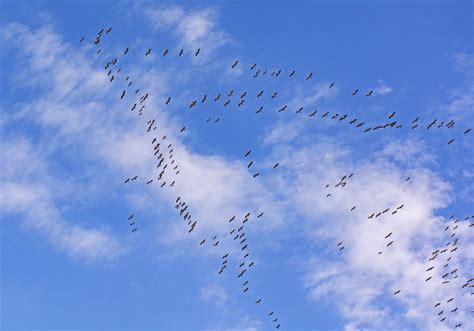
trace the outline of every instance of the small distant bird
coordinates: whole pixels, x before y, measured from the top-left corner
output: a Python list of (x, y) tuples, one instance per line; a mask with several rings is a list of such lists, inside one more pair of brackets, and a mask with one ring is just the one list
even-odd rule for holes
[(182, 56), (184, 51), (184, 49), (181, 49), (179, 53), (179, 56)]
[(249, 156), (251, 154), (251, 150), (249, 150), (249, 152), (248, 150), (244, 156), (245, 157)]
[(149, 48), (145, 55), (148, 56), (150, 53), (151, 55), (151, 48)]
[(452, 144), (455, 140), (456, 139), (451, 139), (450, 141), (449, 139), (448, 145)]
[(236, 67), (239, 61), (237, 59), (231, 67), (234, 68)]
[(277, 162), (273, 167), (274, 169), (278, 167), (279, 166), (279, 162)]
[(398, 290), (394, 292), (394, 295), (396, 295), (400, 293), (401, 291), (402, 290)]
[(335, 84), (333, 81), (329, 86), (329, 88), (332, 88)]
[(253, 70), (257, 65), (257, 63), (254, 63), (251, 67), (250, 69)]
[(180, 132), (184, 132), (185, 131), (185, 127), (184, 125)]
[(203, 239), (200, 243), (200, 245), (203, 245), (205, 243), (206, 239)]
[(84, 41), (85, 37), (81, 37), (80, 42), (82, 43)]
[(295, 70), (293, 70), (290, 74), (289, 76), (291, 77), (294, 76), (295, 72)]
[(163, 56), (166, 56), (168, 53), (168, 48), (166, 48), (163, 54)]
[(374, 90), (370, 90), (366, 95), (366, 97), (370, 97), (372, 95), (373, 91)]
[(254, 303), (258, 304), (262, 302), (261, 301), (263, 300), (259, 299)]
[(200, 50), (201, 50), (199, 47), (195, 53), (195, 56), (198, 56), (200, 54)]
[(470, 133), (469, 132), (472, 130), (470, 128), (466, 130), (465, 129), (464, 134)]
[(353, 93), (352, 91), (352, 95), (355, 96), (358, 92), (360, 90), (356, 89)]

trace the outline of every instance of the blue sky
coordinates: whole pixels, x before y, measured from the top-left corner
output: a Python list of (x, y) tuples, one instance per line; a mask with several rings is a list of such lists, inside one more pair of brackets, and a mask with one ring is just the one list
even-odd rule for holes
[[(473, 222), (474, 188), (473, 132), (463, 133), (474, 126), (473, 2), (257, 2), (118, 2), (2, 1), (0, 10), (0, 91), (0, 171), (1, 261), (0, 328), (7, 329), (273, 330), (278, 323), (287, 330), (448, 330), (461, 323), (461, 330), (472, 329), (472, 298), (469, 288), (460, 288), (473, 274)], [(156, 160), (150, 140), (167, 135), (163, 148), (172, 143), (180, 175), (165, 174), (166, 188), (156, 182)], [(242, 257), (240, 248), (227, 233), (234, 227), (227, 221), (235, 214), (239, 223), (247, 212), (252, 213), (245, 230), (251, 260), (255, 264), (244, 278), (236, 278)], [(185, 201), (198, 225), (192, 234), (174, 207), (177, 195)], [(130, 111), (135, 88), (150, 95), (142, 116)], [(111, 84), (103, 65), (116, 56), (123, 71)], [(448, 251), (429, 261), (433, 251), (443, 249), (448, 242), (458, 248), (445, 268)], [(401, 127), (364, 132), (365, 128), (388, 123), (390, 113)], [(100, 55), (92, 42), (100, 28), (114, 28), (102, 38)], [(391, 212), (403, 204), (403, 208), (370, 221), (366, 216), (390, 208)], [(219, 276), (222, 255), (230, 253), (229, 268)], [(138, 231), (131, 234), (127, 218), (134, 213)], [(345, 187), (334, 187), (344, 175), (354, 173)], [(154, 119), (157, 131), (146, 133), (147, 121)], [(436, 303), (441, 301), (446, 320), (441, 323)], [(236, 106), (242, 92), (248, 92), (243, 107)], [(228, 91), (234, 90), (229, 107), (223, 107)], [(242, 281), (249, 280), (250, 291), (243, 294)], [(124, 185), (124, 179), (138, 175), (138, 181)], [(457, 269), (443, 285), (443, 273)], [(221, 240), (216, 248), (211, 245), (214, 234)], [(437, 125), (427, 131), (426, 126), (436, 117)], [(124, 76), (129, 75), (133, 85), (127, 89)], [(419, 128), (411, 129), (411, 122), (418, 117)], [(274, 310), (277, 324), (266, 314)], [(198, 105), (190, 111), (189, 104), (196, 98)], [(387, 248), (387, 233), (395, 243)], [(223, 98), (218, 102), (212, 101), (219, 92)], [(279, 78), (269, 75), (281, 69)], [(199, 103), (206, 93), (209, 101)], [(128, 95), (120, 100), (124, 87)], [(452, 119), (455, 127), (445, 126)]]

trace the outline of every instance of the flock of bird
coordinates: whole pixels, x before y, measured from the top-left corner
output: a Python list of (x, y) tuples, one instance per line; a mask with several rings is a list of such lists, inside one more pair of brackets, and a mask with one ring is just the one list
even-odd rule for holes
[[(255, 263), (252, 259), (248, 239), (246, 235), (246, 223), (251, 221), (251, 211), (242, 216), (233, 215), (228, 220), (230, 231), (199, 239), (198, 246), (216, 249), (226, 240), (235, 243), (236, 250), (223, 253), (217, 275), (233, 271), (235, 276), (242, 284), (242, 292), (245, 296), (252, 292), (248, 276), (254, 268)], [(146, 185), (157, 184), (162, 188), (173, 187), (178, 180), (180, 171), (178, 163), (174, 156), (173, 144), (168, 142), (166, 135), (160, 137), (156, 134), (158, 126), (154, 118), (147, 121), (146, 131), (149, 135), (156, 164), (156, 173), (144, 180)], [(243, 107), (250, 102), (250, 98), (263, 103), (265, 98), (267, 102), (274, 103), (270, 108), (279, 113), (292, 111), (289, 104), (274, 105), (278, 100), (279, 92), (260, 89), (256, 91), (243, 91), (238, 93), (231, 89), (226, 92), (218, 92), (211, 95), (205, 94), (192, 99), (187, 106), (189, 110), (198, 109), (208, 103), (221, 104), (223, 108)], [(144, 114), (150, 94), (132, 86), (134, 82), (131, 77), (125, 74), (125, 68), (120, 67), (121, 57), (126, 57), (130, 50), (127, 46), (121, 56), (111, 58), (103, 65), (110, 83), (121, 81), (124, 86), (119, 95), (120, 101), (129, 103), (130, 110), (140, 116)], [(384, 122), (371, 124), (366, 121), (345, 114), (325, 112), (318, 115), (318, 110), (312, 109), (306, 113), (308, 118), (319, 118), (326, 121), (330, 120), (343, 123), (367, 133), (383, 129), (400, 129), (406, 126), (394, 118), (397, 114), (393, 111)], [(450, 241), (445, 248), (435, 250), (429, 260), (432, 264), (446, 256), (444, 268), (447, 272), (441, 277), (443, 285), (458, 279), (459, 267), (449, 267), (457, 248), (458, 239), (453, 231)], [(178, 195), (175, 201), (175, 208), (186, 224), (188, 233), (194, 232), (199, 223), (192, 216), (190, 206)], [(249, 71), (253, 79), (264, 76), (277, 77), (287, 75), (292, 79), (298, 77), (296, 71), (292, 70), (286, 74), (281, 70), (270, 71), (262, 69), (255, 63), (250, 66)], [(448, 313), (454, 315), (459, 309), (448, 305), (455, 305), (456, 299), (453, 297), (436, 302), (435, 308), (441, 309), (437, 314), (441, 322), (445, 322)], [(371, 220), (381, 219), (385, 215), (394, 215), (402, 210), (405, 204), (372, 212), (367, 218)], [(426, 122), (426, 129), (443, 128), (451, 129), (456, 125), (454, 120), (439, 120), (435, 118)], [(112, 28), (99, 30), (93, 41), (97, 55), (102, 53), (102, 38), (112, 32)], [(327, 184), (326, 189), (343, 189), (355, 174), (343, 175), (333, 186)], [(269, 308), (267, 313), (275, 328), (279, 329), (281, 325), (275, 312)], [(433, 265), (426, 269), (427, 275), (426, 282), (434, 281), (433, 270), (441, 267)], [(137, 230), (135, 215), (131, 214), (128, 218), (130, 229), (134, 234)], [(385, 235), (387, 249), (394, 245), (394, 232)], [(243, 159), (248, 160), (247, 168), (251, 168), (255, 162), (249, 158), (253, 151), (249, 150), (243, 154)], [(422, 124), (418, 116), (410, 123), (412, 131)], [(474, 287), (474, 278), (461, 285), (463, 289)], [(136, 175), (126, 179), (123, 183), (130, 185), (139, 179)], [(452, 225), (446, 227), (445, 231), (457, 229), (459, 220), (454, 220)], [(312, 71), (302, 76), (305, 81), (312, 80), (315, 76)], [(260, 296), (256, 296), (254, 302), (257, 306), (266, 303)], [(150, 56), (154, 51), (150, 47), (141, 54), (146, 57)], [(163, 100), (165, 107), (173, 102), (172, 95)], [(304, 114), (304, 106), (293, 109), (295, 114)], [(161, 53), (161, 57), (172, 56), (167, 47)], [(230, 66), (233, 71), (241, 64), (236, 59)], [(370, 89), (362, 94), (368, 98), (374, 94), (374, 90)], [(258, 212), (252, 221), (256, 221), (264, 216), (264, 212)], [(197, 58), (203, 51), (199, 48), (191, 52)], [(354, 98), (361, 94), (359, 89), (354, 89), (351, 93)], [(342, 241), (336, 245), (341, 252), (346, 248)], [(254, 113), (260, 114), (265, 110), (264, 106), (259, 106)], [(207, 122), (219, 123), (220, 117), (213, 119), (208, 117)], [(185, 54), (185, 50), (181, 49), (176, 56), (180, 57)], [(328, 89), (334, 88), (335, 82), (328, 83)], [(450, 138), (447, 145), (452, 145), (456, 139)], [(252, 178), (257, 178), (261, 172), (255, 171)], [(237, 261), (235, 267), (231, 267), (232, 262), (231, 257)], [(272, 169), (278, 168), (280, 163), (274, 162)], [(392, 294), (399, 295), (403, 289), (398, 289)], [(464, 135), (470, 133), (471, 129), (463, 130)], [(187, 129), (184, 125), (179, 132), (181, 133)], [(85, 42), (85, 37), (81, 37), (79, 43)], [(455, 328), (461, 327), (462, 323), (456, 323)], [(328, 199), (334, 192), (325, 194)], [(356, 210), (356, 206), (352, 206), (351, 212)]]

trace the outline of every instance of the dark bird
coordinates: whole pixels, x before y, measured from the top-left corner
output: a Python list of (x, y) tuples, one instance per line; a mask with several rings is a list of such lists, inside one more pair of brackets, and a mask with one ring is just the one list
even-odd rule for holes
[(389, 115), (389, 119), (393, 118), (395, 114), (395, 112), (393, 112)]
[(134, 228), (134, 230), (133, 228), (131, 232), (136, 232), (137, 230), (137, 228)]
[(251, 67), (250, 69), (253, 70), (257, 65), (257, 63), (254, 63)]
[(433, 278), (431, 276), (429, 277), (424, 281), (428, 281)]
[(168, 48), (166, 48), (163, 54), (163, 56), (166, 56), (168, 53)]
[(274, 93), (271, 97), (271, 99), (277, 98), (276, 97), (278, 94), (278, 92), (274, 92)]
[(120, 99), (123, 99), (125, 95), (126, 92), (125, 91), (124, 89), (121, 95)]
[(385, 236), (385, 239), (389, 238), (392, 234), (392, 232), (391, 232)]
[(149, 48), (145, 55), (148, 56), (150, 53), (151, 55), (151, 48)]
[(258, 172), (254, 174), (253, 177), (253, 178), (257, 178), (255, 177), (259, 176), (259, 172)]
[(262, 90), (257, 94), (257, 98), (263, 95), (264, 91)]
[(314, 117), (316, 115), (317, 111), (316, 109), (315, 111), (308, 115), (310, 116), (307, 117)]
[(195, 53), (195, 56), (198, 56), (200, 54), (200, 50), (201, 50), (199, 47)]
[(84, 41), (85, 37), (81, 37), (80, 42), (82, 43)]
[(279, 162), (277, 162), (273, 167), (273, 169), (277, 168), (279, 166)]
[(398, 290), (394, 292), (394, 296), (395, 295), (399, 294), (401, 290)]
[(248, 291), (249, 289), (249, 287), (246, 287), (243, 291), (244, 293)]
[(329, 86), (329, 88), (332, 88), (335, 84), (333, 81)]
[(287, 106), (288, 105), (285, 105), (279, 109), (278, 112), (282, 112), (286, 110)]
[(170, 103), (171, 99), (171, 97), (168, 97), (168, 98), (165, 103), (167, 105)]
[(290, 77), (294, 76), (295, 72), (295, 70), (294, 70), (290, 73), (289, 77)]
[(355, 96), (358, 92), (360, 90), (356, 89), (353, 93), (352, 91), (352, 95)]
[(427, 129), (429, 129), (436, 123), (437, 119), (434, 119), (427, 127)]
[(464, 134), (470, 133), (469, 132), (472, 130), (470, 128), (466, 130), (465, 129)]
[(253, 163), (253, 161), (251, 161), (248, 165), (247, 167), (250, 168), (250, 167)]
[(237, 65), (239, 61), (237, 59), (232, 66), (232, 68), (235, 68)]
[(133, 222), (128, 225), (132, 226), (136, 223), (134, 222)]
[(200, 243), (200, 245), (203, 245), (205, 243), (206, 239), (203, 239)]
[(260, 213), (257, 217), (258, 218), (262, 217), (264, 214), (264, 212)]
[(244, 156), (245, 157), (249, 156), (251, 154), (251, 150), (249, 150), (249, 152), (248, 150)]
[(185, 126), (183, 126), (183, 127), (180, 132), (186, 131), (185, 130)]
[(448, 145), (452, 144), (455, 140), (456, 139), (452, 139), (448, 141)]
[(312, 72), (304, 79), (308, 80), (312, 78), (313, 74)]
[(370, 90), (366, 95), (366, 97), (370, 97), (372, 95), (373, 91), (374, 90)]
[(263, 300), (259, 299), (254, 303), (258, 304), (262, 302), (261, 301)]
[(388, 243), (387, 246), (388, 247), (392, 245), (394, 241), (392, 241)]
[(179, 53), (179, 56), (182, 56), (184, 51), (184, 49), (181, 49)]

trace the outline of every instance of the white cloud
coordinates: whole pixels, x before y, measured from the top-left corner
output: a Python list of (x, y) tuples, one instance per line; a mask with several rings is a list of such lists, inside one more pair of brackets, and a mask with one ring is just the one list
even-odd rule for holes
[(49, 177), (46, 161), (37, 153), (26, 139), (4, 141), (0, 146), (0, 150), (2, 154), (2, 172), (0, 184), (1, 197), (0, 202), (0, 210), (3, 215), (13, 215), (18, 214), (22, 215), (22, 227), (31, 231), (38, 232), (49, 239), (52, 244), (64, 251), (73, 258), (94, 262), (113, 259), (124, 253), (125, 248), (117, 239), (110, 235), (105, 227), (98, 229), (87, 229), (69, 222), (64, 221), (54, 200), (61, 198), (55, 195), (62, 191), (53, 188), (60, 185)]
[(377, 81), (377, 86), (373, 88), (373, 90), (375, 93), (376, 94), (385, 95), (391, 93), (393, 90), (393, 88), (386, 84), (384, 80), (380, 79), (378, 80)]
[(157, 30), (162, 30), (171, 31), (176, 35), (180, 47), (191, 48), (186, 50), (194, 53), (200, 47), (202, 56), (206, 58), (215, 51), (228, 43), (231, 39), (224, 31), (217, 26), (218, 12), (215, 8), (208, 8), (192, 11), (194, 10), (187, 11), (181, 7), (176, 6), (174, 7), (148, 8), (145, 16), (151, 27)]
[[(449, 186), (434, 173), (421, 165), (404, 172), (391, 162), (388, 154), (380, 158), (355, 163), (339, 144), (320, 144), (297, 151), (288, 150), (282, 162), (290, 169), (282, 175), (280, 186), (284, 188), (289, 203), (297, 206), (302, 219), (312, 220), (303, 227), (314, 239), (319, 255), (308, 257), (310, 262), (301, 262), (307, 265), (306, 285), (314, 299), (332, 301), (347, 321), (346, 329), (381, 329), (392, 330), (409, 328), (434, 329), (444, 329), (437, 319), (432, 307), (436, 302), (446, 300), (451, 296), (456, 296), (456, 305), (464, 310), (449, 321), (450, 325), (456, 321), (467, 321), (467, 296), (462, 294), (460, 285), (467, 280), (466, 268), (449, 286), (441, 285), (443, 269), (442, 261), (436, 261), (432, 282), (424, 282), (428, 274), (425, 270), (432, 264), (427, 262), (433, 250), (444, 246), (448, 239), (444, 230), (446, 220), (436, 215), (436, 210), (444, 208), (450, 203)], [(468, 235), (467, 222), (459, 222), (463, 232), (460, 236), (459, 251), (468, 254), (472, 235)], [(450, 271), (459, 266), (472, 265), (472, 258), (458, 256), (459, 260), (451, 263)], [(333, 188), (341, 176), (355, 173), (344, 188)], [(368, 215), (391, 207), (389, 214), (373, 220), (367, 219)], [(392, 231), (393, 247), (387, 248), (385, 236)], [(341, 151), (338, 157), (325, 157), (329, 151)], [(343, 241), (344, 250), (341, 254), (336, 244)], [(402, 204), (403, 208), (394, 215), (390, 212)], [(402, 313), (394, 314), (393, 310), (398, 304)], [(412, 150), (412, 156), (416, 157), (424, 152)], [(393, 293), (397, 288), (403, 291), (395, 298)], [(391, 146), (389, 150), (398, 150), (403, 147)], [(390, 301), (389, 307), (380, 303)], [(404, 181), (410, 175), (411, 181)], [(355, 205), (355, 211), (349, 211)], [(331, 188), (324, 188), (329, 183)], [(332, 194), (328, 199), (327, 192)]]

